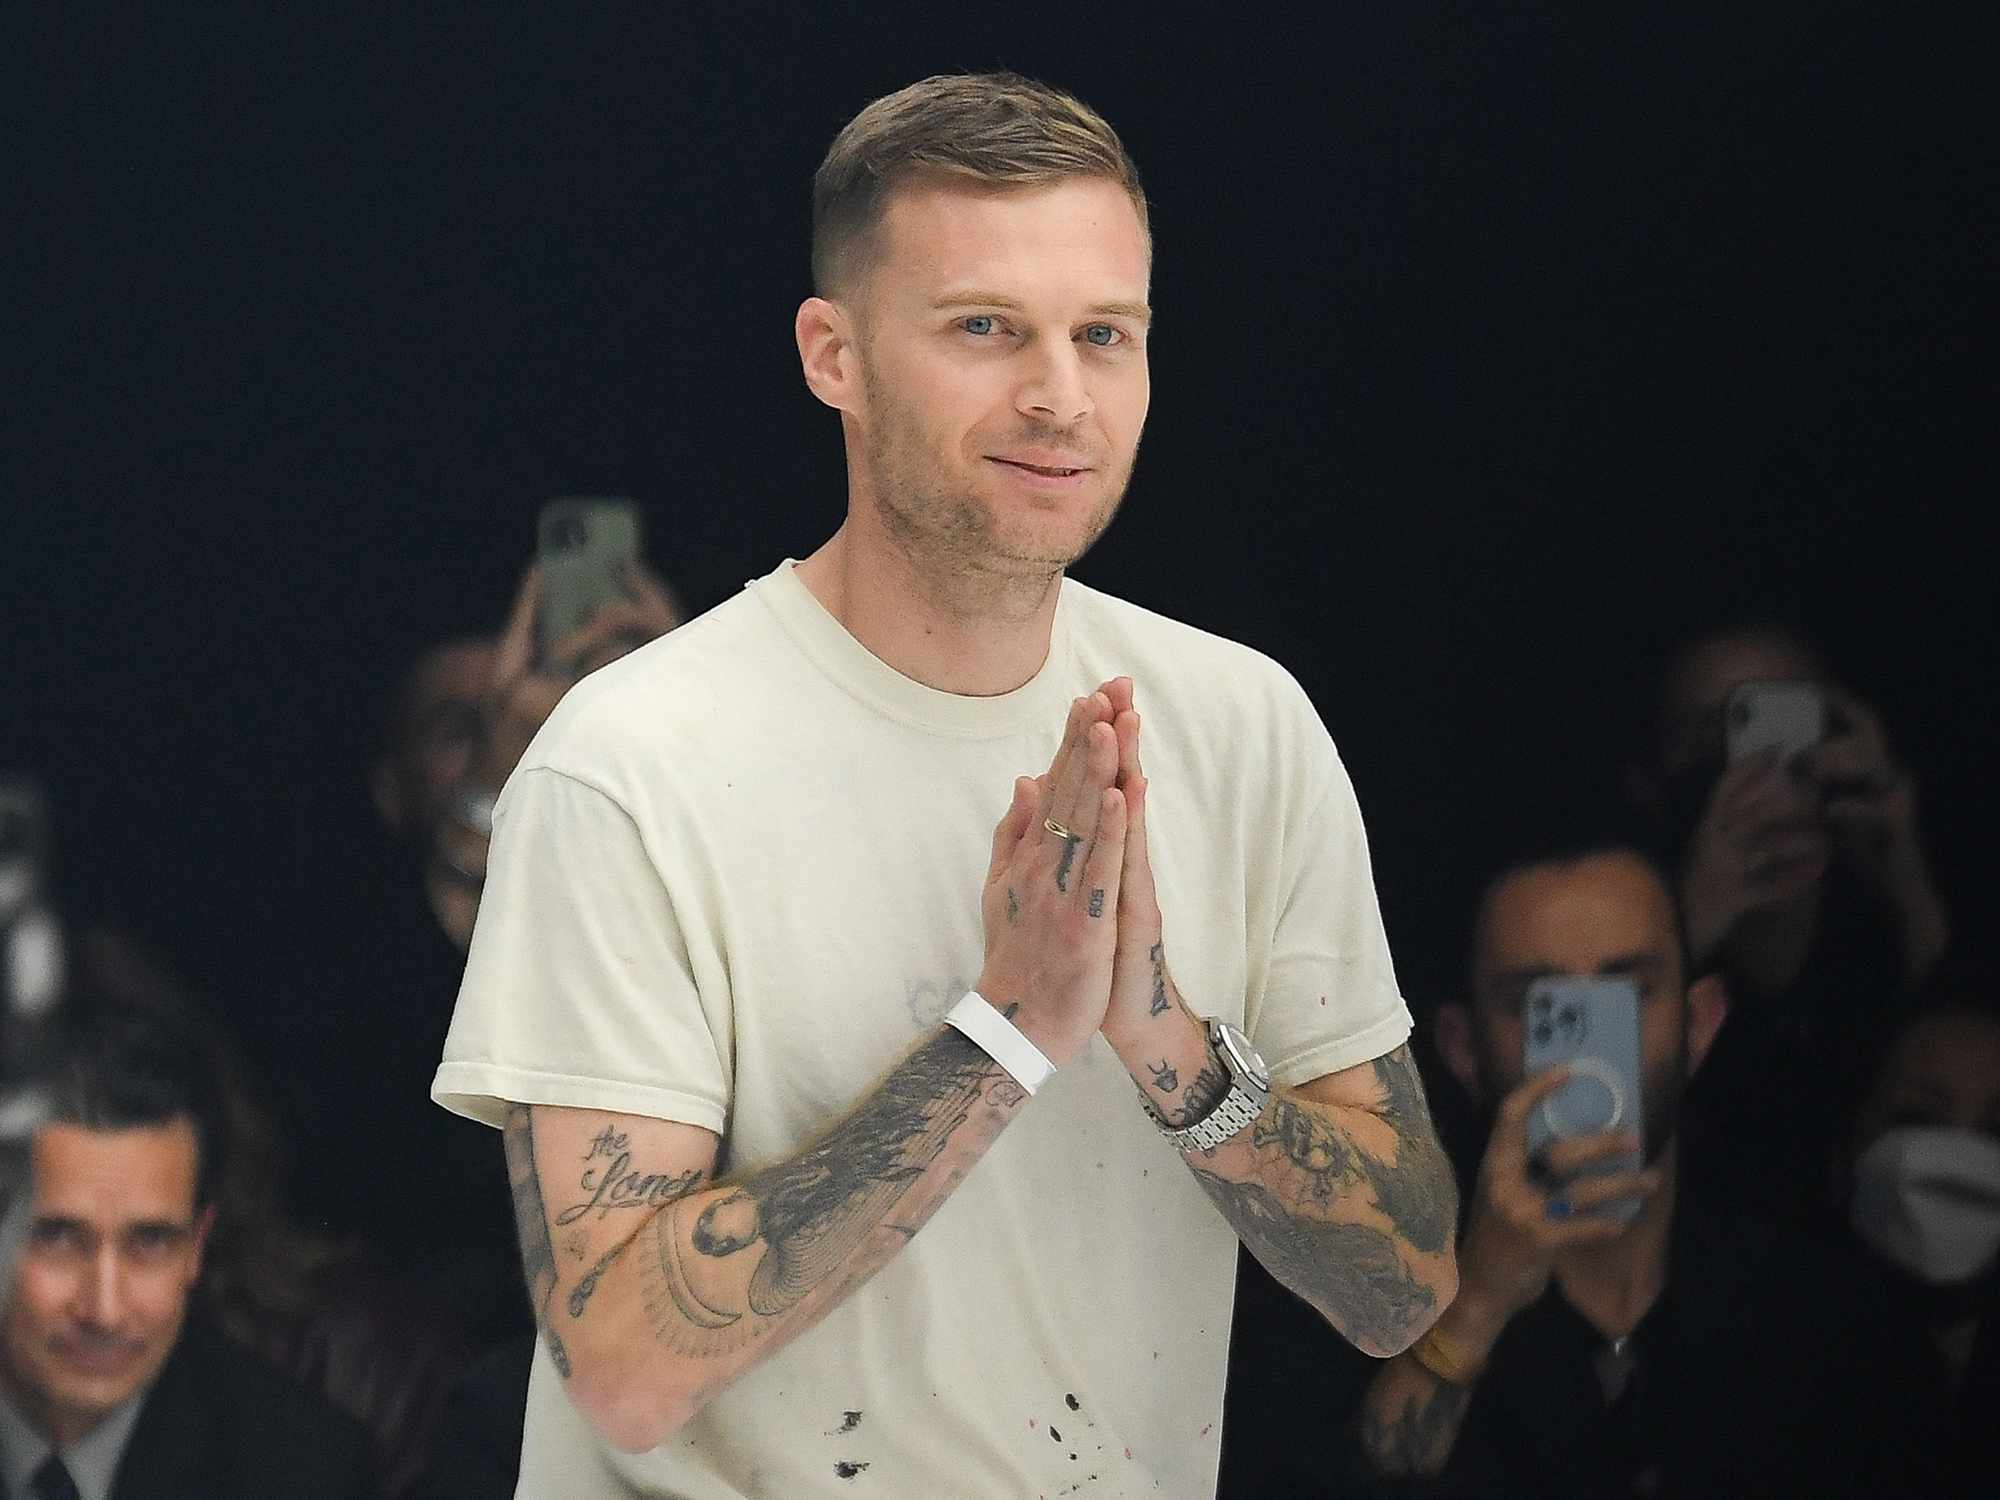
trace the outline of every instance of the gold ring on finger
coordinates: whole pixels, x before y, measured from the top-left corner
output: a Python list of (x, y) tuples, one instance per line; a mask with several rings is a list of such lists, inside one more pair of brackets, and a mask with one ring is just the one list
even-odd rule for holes
[(1068, 842), (1076, 842), (1080, 837), (1054, 818), (1050, 817), (1044, 819), (1044, 827), (1050, 833)]

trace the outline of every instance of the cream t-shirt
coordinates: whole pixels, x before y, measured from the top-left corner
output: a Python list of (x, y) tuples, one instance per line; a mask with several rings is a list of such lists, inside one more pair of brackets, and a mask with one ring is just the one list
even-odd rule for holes
[[(497, 804), (488, 881), (433, 1097), (448, 1108), (497, 1124), (507, 1101), (614, 1110), (692, 1123), (724, 1137), (719, 1173), (742, 1174), (786, 1158), (854, 1106), (976, 980), (984, 958), (978, 893), (1014, 777), (1048, 767), (1071, 699), (1122, 673), (1135, 678), (1168, 964), (1192, 1009), (1242, 1024), (1286, 1086), (1367, 1061), (1404, 1042), (1411, 1024), (1393, 975), (1354, 794), (1329, 737), (1295, 680), (1263, 655), (1065, 580), (1045, 666), (1018, 691), (988, 699), (946, 695), (902, 676), (866, 650), (817, 602), (788, 561), (739, 596), (574, 686), (530, 748)], [(1236, 1238), (1143, 1110), (1124, 1068), (1100, 1037), (1040, 1091), (910, 1245), (822, 1322), (734, 1383), (661, 1448), (632, 1457), (590, 1433), (539, 1343), (531, 1381), (519, 1496), (842, 1497), (1209, 1497), (1215, 1489)]]

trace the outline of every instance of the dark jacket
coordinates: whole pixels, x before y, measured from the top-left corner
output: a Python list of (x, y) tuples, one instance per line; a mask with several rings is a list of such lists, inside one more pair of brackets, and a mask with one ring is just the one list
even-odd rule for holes
[(281, 1495), (288, 1500), (375, 1500), (377, 1494), (365, 1432), (357, 1422), (288, 1380), (219, 1334), (191, 1320), (141, 1411), (115, 1478), (111, 1500), (262, 1500)]

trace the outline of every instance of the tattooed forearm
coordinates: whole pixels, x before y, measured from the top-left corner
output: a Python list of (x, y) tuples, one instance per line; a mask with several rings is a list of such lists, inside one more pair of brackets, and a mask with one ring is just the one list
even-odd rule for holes
[(530, 1109), (520, 1105), (509, 1105), (503, 1125), (503, 1140), (522, 1251), (524, 1271), (534, 1316), (546, 1340), (552, 1360), (565, 1380), (572, 1374), (567, 1349), (548, 1317), (548, 1305), (554, 1294), (558, 1276), (555, 1253), (535, 1162), (533, 1132)]
[(600, 1220), (615, 1209), (646, 1208), (674, 1201), (698, 1186), (704, 1174), (699, 1168), (680, 1174), (642, 1174), (631, 1168), (630, 1153), (621, 1151), (601, 1172), (594, 1168), (583, 1172), (578, 1188), (591, 1196), (564, 1209), (553, 1221), (561, 1228), (595, 1213)]
[(1417, 1250), (1438, 1253), (1448, 1245), (1457, 1219), (1458, 1203), (1455, 1178), (1448, 1158), (1436, 1137), (1422, 1083), (1407, 1044), (1373, 1061), (1374, 1074), (1384, 1093), (1383, 1115), (1397, 1128), (1398, 1146), (1393, 1167), (1364, 1152), (1357, 1154), (1360, 1167), (1378, 1207)]
[(853, 1115), (797, 1157), (755, 1174), (723, 1192), (680, 1203), (649, 1220), (642, 1269), (648, 1289), (648, 1312), (656, 1335), (679, 1352), (704, 1356), (727, 1354), (751, 1344), (811, 1295), (865, 1279), (891, 1252), (867, 1244), (895, 1210), (900, 1243), (933, 1212), (950, 1185), (898, 1207), (913, 1185), (937, 1160), (982, 1100), (1004, 1110), (1025, 1097), (983, 1051), (955, 1030), (944, 1028), (895, 1069)]
[(1400, 1348), (1407, 1343), (1408, 1329), (1430, 1316), (1437, 1299), (1429, 1287), (1409, 1274), (1390, 1235), (1367, 1224), (1331, 1221), (1297, 1210), (1259, 1182), (1237, 1182), (1196, 1166), (1195, 1177), (1261, 1264), (1282, 1284), (1322, 1309), (1354, 1343), (1365, 1349)]
[(1388, 1475), (1434, 1474), (1443, 1469), (1455, 1445), (1470, 1403), (1471, 1391), (1420, 1372), (1414, 1379), (1420, 1386), (1400, 1377), (1402, 1372), (1394, 1365), (1383, 1368), (1358, 1414), (1358, 1436), (1364, 1454), (1377, 1470)]
[(1153, 967), (1153, 989), (1149, 1007), (1149, 1015), (1157, 1016), (1166, 1012), (1170, 1007), (1163, 943), (1155, 942), (1148, 953)]
[[(1381, 1354), (1399, 1351), (1437, 1309), (1440, 1286), (1450, 1296), (1449, 1246), (1458, 1208), (1451, 1167), (1434, 1135), (1421, 1085), (1406, 1049), (1400, 1048), (1372, 1063), (1377, 1103), (1345, 1109), (1275, 1092), (1244, 1138), (1250, 1151), (1202, 1161), (1195, 1171), (1245, 1243), (1278, 1280), (1319, 1308), (1359, 1346)], [(1373, 1116), (1376, 1135), (1384, 1123), (1394, 1129), (1392, 1150), (1363, 1145), (1347, 1127)], [(1184, 1107), (1188, 1118), (1197, 1118), (1209, 1108)], [(1191, 1100), (1204, 1083), (1198, 1078), (1184, 1097)]]
[[(631, 1246), (635, 1233), (627, 1236), (603, 1255), (570, 1292), (566, 1303), (571, 1318), (580, 1318), (604, 1275)], [(694, 1191), (707, 1173), (701, 1169), (694, 1169), (669, 1179), (659, 1178), (646, 1180), (670, 1182), (674, 1187), (644, 1201), (662, 1203), (676, 1200)], [(627, 1206), (622, 1201), (618, 1206)], [(622, 1136), (618, 1144), (623, 1145)]]
[(1177, 1106), (1159, 1110), (1160, 1117), (1172, 1128), (1185, 1128), (1208, 1115), (1229, 1091), (1229, 1078), (1222, 1065), (1210, 1055), (1205, 1061), (1193, 1080), (1188, 1083)]

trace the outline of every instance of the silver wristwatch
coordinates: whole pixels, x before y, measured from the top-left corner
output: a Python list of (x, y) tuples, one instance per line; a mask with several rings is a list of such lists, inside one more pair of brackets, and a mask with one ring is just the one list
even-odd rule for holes
[(1155, 1121), (1165, 1138), (1181, 1151), (1211, 1150), (1238, 1134), (1261, 1114), (1270, 1091), (1269, 1072), (1259, 1053), (1240, 1029), (1211, 1017), (1206, 1022), (1211, 1055), (1229, 1077), (1229, 1090), (1201, 1119), (1181, 1128), (1171, 1127), (1155, 1113)]

